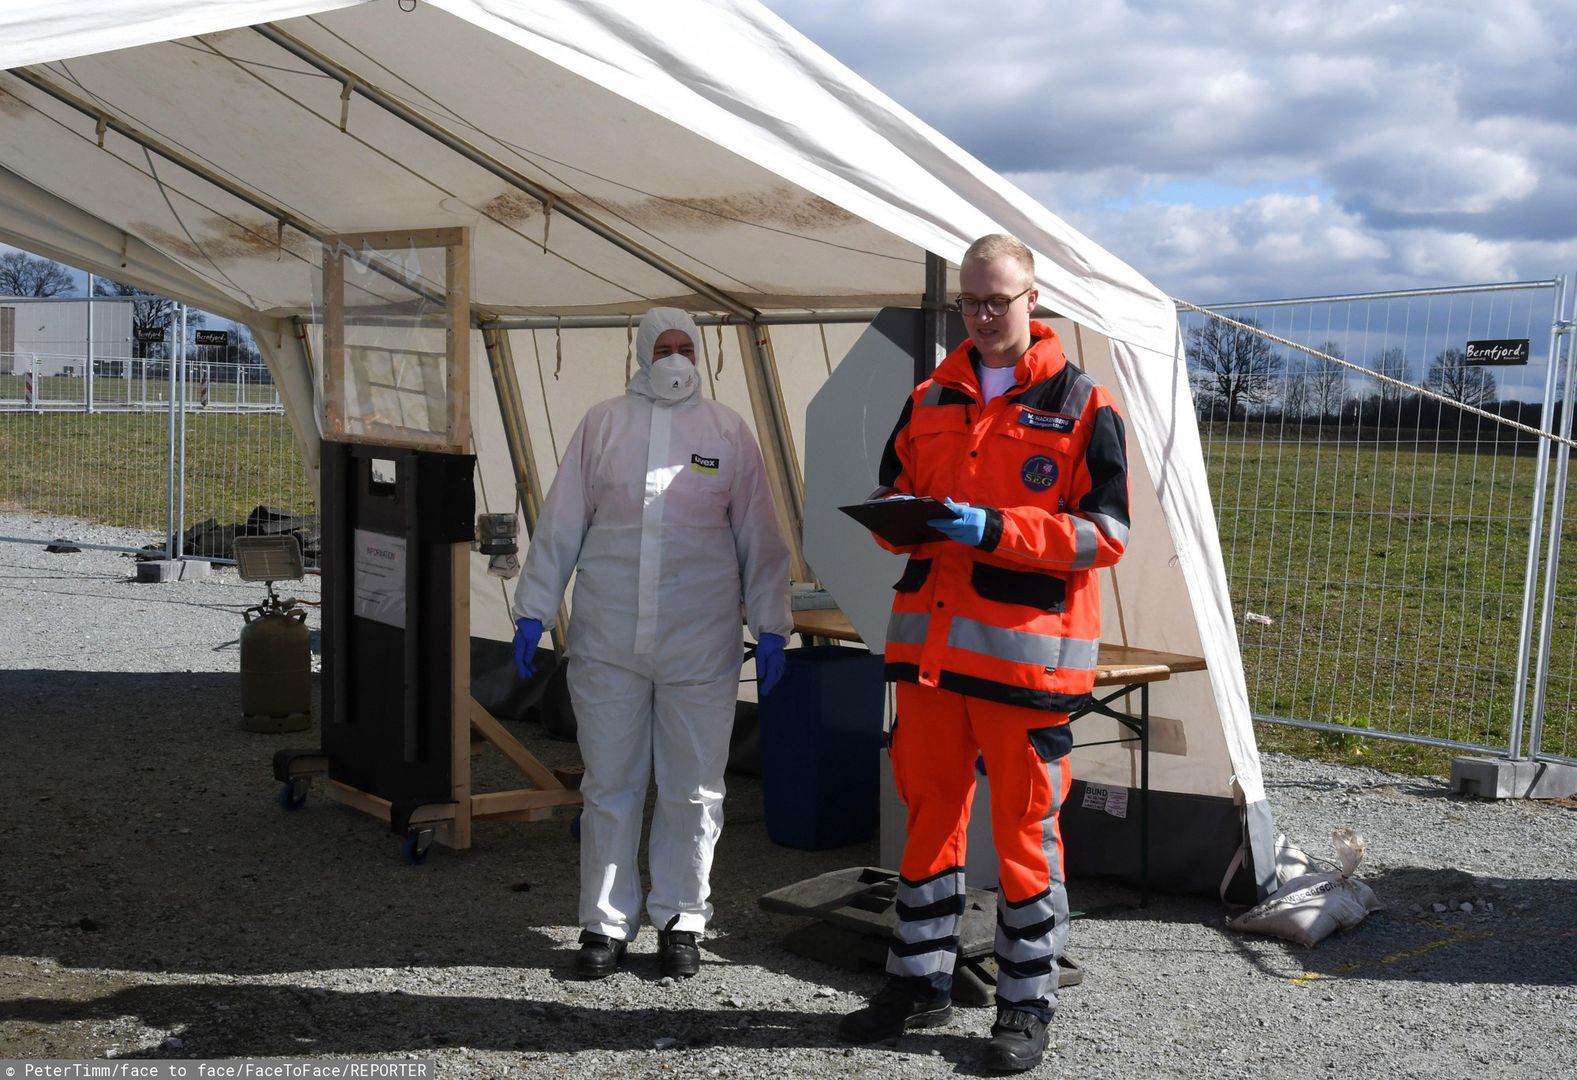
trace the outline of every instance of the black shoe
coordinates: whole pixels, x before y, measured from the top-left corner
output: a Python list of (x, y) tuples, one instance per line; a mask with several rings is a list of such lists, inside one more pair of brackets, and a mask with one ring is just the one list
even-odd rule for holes
[[(677, 978), (690, 978), (699, 971), (700, 957), (698, 946), (698, 936), (695, 932), (672, 929), (665, 929), (658, 932), (658, 944), (660, 971), (663, 976)], [(676, 915), (669, 923), (670, 928), (678, 920)]]
[(1047, 1043), (1048, 1024), (1032, 1013), (1000, 1006), (985, 1056), (984, 1067), (990, 1071), (1015, 1072), (1030, 1070), (1041, 1062)]
[(866, 1043), (898, 1039), (907, 1029), (936, 1027), (947, 1023), (951, 1019), (952, 1009), (950, 1000), (930, 1001), (917, 1000), (902, 984), (889, 983), (868, 1005), (845, 1016), (838, 1022), (837, 1035), (848, 1042)]
[(576, 957), (575, 967), (578, 974), (587, 979), (600, 979), (612, 974), (623, 960), (627, 949), (627, 942), (587, 930), (582, 932), (579, 939), (581, 947)]

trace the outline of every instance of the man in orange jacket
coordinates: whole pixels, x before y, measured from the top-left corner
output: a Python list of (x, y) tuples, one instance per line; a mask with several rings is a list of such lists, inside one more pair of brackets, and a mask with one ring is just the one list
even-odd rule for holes
[(897, 896), (898, 924), (886, 964), (890, 982), (867, 1006), (843, 1018), (838, 1034), (855, 1043), (897, 1038), (906, 1028), (937, 1026), (949, 1019), (952, 974), (965, 898), (965, 838), (978, 754), (990, 781), (992, 833), (999, 859), (997, 1014), (984, 1065), (998, 1071), (1022, 1071), (1039, 1063), (1044, 1052), (1068, 918), (1058, 813), (1071, 781), (1069, 715), (1089, 701), (1098, 653), (1100, 608), (1096, 570), (1117, 563), (1126, 545), (1129, 517), (1124, 425), (1108, 392), (1067, 360), (1055, 331), (1029, 317), (1037, 302), (1032, 253), (1014, 238), (998, 234), (977, 239), (961, 261), (958, 306), (971, 336), (912, 392), (883, 455), (878, 495), (929, 496), (946, 501), (956, 516), (931, 522), (947, 538), (895, 550), (910, 556), (897, 590), (887, 636), (886, 677), (898, 685), (891, 752), (896, 787), (907, 807), (907, 835)]

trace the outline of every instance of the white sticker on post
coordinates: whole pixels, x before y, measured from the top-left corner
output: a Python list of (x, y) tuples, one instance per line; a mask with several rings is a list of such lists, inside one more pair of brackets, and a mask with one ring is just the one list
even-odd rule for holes
[(1104, 810), (1109, 815), (1121, 819), (1126, 819), (1127, 813), (1129, 792), (1127, 788), (1112, 788), (1107, 793)]
[(405, 627), (406, 576), (406, 539), (360, 529), (355, 531), (353, 614), (401, 629)]
[(1108, 788), (1088, 784), (1085, 789), (1082, 804), (1083, 808), (1089, 809), (1102, 810), (1106, 808), (1108, 797)]

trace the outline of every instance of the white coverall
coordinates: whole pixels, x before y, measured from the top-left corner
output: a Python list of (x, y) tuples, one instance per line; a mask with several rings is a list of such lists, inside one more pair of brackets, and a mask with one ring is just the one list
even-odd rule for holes
[(789, 558), (767, 484), (759, 448), (743, 420), (730, 408), (700, 396), (700, 376), (688, 362), (659, 362), (660, 388), (652, 369), (654, 342), (665, 330), (682, 329), (699, 348), (700, 333), (688, 316), (674, 308), (654, 308), (642, 319), (635, 343), (640, 367), (622, 397), (594, 405), (574, 432), (545, 501), (516, 590), (513, 615), (551, 626), (572, 571), (577, 570), (568, 643), (568, 679), (584, 766), (579, 917), (583, 928), (621, 940), (632, 940), (639, 926), (641, 885), (637, 859), (645, 796), (654, 766), (658, 792), (650, 839), (648, 915), (658, 928), (701, 932), (711, 916), (709, 871), (722, 824), (724, 778), (742, 660), (741, 597), (753, 635), (792, 632), (788, 593)]

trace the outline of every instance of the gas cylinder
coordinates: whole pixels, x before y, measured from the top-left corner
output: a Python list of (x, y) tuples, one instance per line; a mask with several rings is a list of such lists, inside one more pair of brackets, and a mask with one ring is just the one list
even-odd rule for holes
[(292, 599), (281, 599), (271, 591), (264, 603), (244, 611), (245, 626), (240, 636), (241, 693), (244, 730), (269, 733), (305, 730), (311, 724), (311, 703), (309, 631), (305, 624), (306, 612)]

